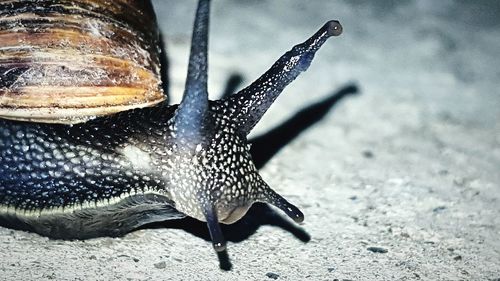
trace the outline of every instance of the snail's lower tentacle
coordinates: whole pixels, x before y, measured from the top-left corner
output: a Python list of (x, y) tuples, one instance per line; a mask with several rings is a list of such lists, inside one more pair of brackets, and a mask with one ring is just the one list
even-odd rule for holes
[(204, 209), (204, 213), (209, 231), (212, 241), (214, 249), (218, 252), (224, 251), (226, 248), (226, 242), (224, 237), (220, 226), (215, 208), (211, 205), (207, 205)]
[(290, 203), (279, 194), (273, 190), (261, 179), (261, 190), (257, 197), (259, 201), (261, 201), (273, 205), (277, 207), (287, 214), (290, 218), (294, 220), (295, 222), (300, 223), (304, 221), (304, 214), (294, 205)]

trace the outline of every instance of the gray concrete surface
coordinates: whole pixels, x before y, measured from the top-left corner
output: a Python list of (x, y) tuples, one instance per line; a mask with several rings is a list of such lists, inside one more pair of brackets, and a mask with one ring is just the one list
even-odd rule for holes
[[(209, 243), (188, 226), (178, 225), (139, 230), (120, 238), (104, 238), (85, 241), (53, 241), (35, 234), (0, 228), (0, 280), (274, 280), (453, 280), (500, 280), (500, 55), (500, 5), (493, 1), (433, 1), (429, 0), (381, 1), (220, 0), (213, 3), (210, 51), (210, 91), (216, 99), (231, 74), (240, 73), (247, 84), (263, 72), (285, 51), (311, 34), (328, 19), (340, 19), (346, 29), (342, 37), (333, 39), (319, 52), (310, 69), (286, 90), (255, 130), (254, 136), (264, 134), (288, 119), (301, 109), (325, 98), (353, 82), (359, 87), (359, 94), (342, 98), (323, 119), (306, 130), (286, 146), (261, 169), (262, 175), (274, 188), (301, 208), (307, 217), (300, 230), (270, 225), (259, 214), (234, 228), (225, 228), (225, 232), (233, 232), (228, 246), (233, 269), (228, 272), (219, 269), (219, 262)], [(169, 54), (171, 90), (175, 101), (180, 100), (186, 67), (190, 30), (195, 1), (169, 1), (155, 0), (159, 20), (165, 34)], [(251, 229), (239, 238), (237, 231), (244, 231), (247, 224)]]

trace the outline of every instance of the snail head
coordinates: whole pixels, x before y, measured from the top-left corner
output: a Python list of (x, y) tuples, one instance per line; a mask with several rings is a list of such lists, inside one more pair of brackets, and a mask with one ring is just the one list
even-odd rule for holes
[(175, 180), (176, 189), (171, 192), (178, 209), (188, 215), (207, 222), (214, 247), (217, 251), (225, 250), (225, 243), (219, 223), (232, 223), (240, 219), (255, 201), (266, 202), (278, 207), (296, 222), (303, 222), (304, 216), (300, 210), (271, 189), (259, 175), (250, 155), (247, 136), (281, 92), (290, 83), (302, 72), (308, 68), (316, 52), (330, 36), (339, 36), (343, 29), (338, 21), (329, 21), (311, 37), (301, 44), (296, 45), (275, 62), (272, 67), (253, 83), (239, 92), (225, 99), (209, 102), (207, 90), (207, 57), (209, 10), (209, 0), (199, 0), (193, 32), (188, 71), (183, 99), (176, 111), (171, 125), (174, 138), (181, 155), (176, 164), (180, 172)]

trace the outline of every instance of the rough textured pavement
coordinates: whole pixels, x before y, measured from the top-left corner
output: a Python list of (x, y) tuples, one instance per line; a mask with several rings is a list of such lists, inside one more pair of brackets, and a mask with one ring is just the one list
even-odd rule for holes
[[(191, 220), (157, 225), (131, 233), (122, 238), (104, 238), (85, 241), (53, 241), (35, 234), (0, 228), (0, 280), (406, 280), (500, 280), (500, 55), (500, 5), (492, 1), (431, 0), (379, 1), (339, 1), (263, 0), (241, 1), (221, 0), (213, 2), (210, 50), (210, 92), (217, 99), (232, 75), (240, 74), (245, 85), (267, 69), (285, 50), (307, 38), (328, 19), (340, 19), (344, 26), (344, 34), (339, 38), (332, 38), (318, 54), (310, 69), (289, 87), (255, 130), (254, 136), (264, 135), (293, 117), (293, 121), (261, 139), (260, 150), (290, 136), (291, 141), (265, 164), (260, 171), (269, 184), (301, 208), (307, 219), (298, 229), (280, 213), (261, 205), (254, 207), (243, 221), (224, 229), (227, 237), (232, 271), (221, 271), (202, 224)], [(177, 103), (180, 99), (187, 65), (188, 47), (195, 1), (155, 0), (169, 55), (170, 89)], [(293, 115), (313, 104), (317, 106)], [(307, 127), (297, 137), (295, 131)]]

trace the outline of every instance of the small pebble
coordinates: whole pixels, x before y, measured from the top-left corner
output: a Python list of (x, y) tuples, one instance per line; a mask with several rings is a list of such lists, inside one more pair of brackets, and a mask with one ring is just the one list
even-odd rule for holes
[(387, 253), (388, 251), (387, 249), (380, 247), (368, 247), (367, 250), (368, 250), (375, 253)]
[(459, 261), (462, 260), (462, 256), (460, 255), (458, 255), (453, 258), (455, 261)]
[(409, 238), (411, 236), (409, 234), (405, 232), (401, 232), (401, 234), (400, 235), (405, 238)]
[(267, 273), (266, 274), (267, 277), (275, 280), (278, 279), (279, 275), (275, 273), (269, 272)]
[(433, 212), (438, 213), (443, 211), (447, 208), (444, 206), (439, 206), (435, 208), (434, 207)]
[(334, 267), (330, 267), (326, 269), (329, 271), (327, 272), (331, 272), (335, 271), (335, 268)]
[(437, 173), (439, 173), (439, 175), (447, 175), (450, 173), (446, 170), (441, 170)]
[(154, 267), (158, 269), (162, 269), (166, 268), (166, 263), (167, 262), (164, 261), (154, 264)]
[(373, 158), (374, 156), (373, 152), (369, 150), (365, 150), (364, 152), (363, 150), (363, 156), (366, 158)]
[(137, 258), (133, 258), (134, 263), (135, 262), (139, 262), (139, 259)]

